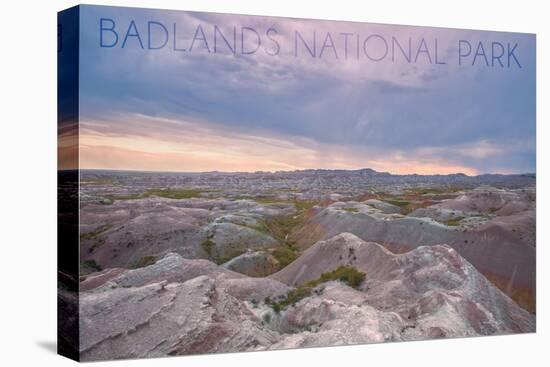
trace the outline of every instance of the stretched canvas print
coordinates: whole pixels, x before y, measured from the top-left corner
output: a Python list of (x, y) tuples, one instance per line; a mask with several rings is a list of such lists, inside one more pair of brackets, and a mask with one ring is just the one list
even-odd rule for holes
[(59, 183), (58, 301), (59, 353), (74, 359), (87, 361), (328, 346), (536, 332), (536, 270), (535, 35), (531, 34), (100, 6), (78, 6), (59, 13), (58, 37)]

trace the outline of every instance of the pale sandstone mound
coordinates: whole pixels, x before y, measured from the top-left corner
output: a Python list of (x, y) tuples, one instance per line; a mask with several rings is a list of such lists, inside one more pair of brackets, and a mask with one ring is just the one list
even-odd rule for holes
[[(154, 264), (143, 268), (126, 270), (115, 272), (116, 276), (106, 276), (111, 271), (104, 271), (90, 275), (81, 284), (81, 290), (97, 288), (106, 284), (111, 286), (130, 287), (137, 287), (149, 284), (165, 281), (172, 283), (176, 282), (181, 283), (193, 278), (203, 275), (208, 275), (214, 279), (220, 276), (235, 277), (239, 277), (240, 275), (220, 267), (210, 261), (199, 259), (186, 259), (175, 253), (169, 253), (163, 258), (159, 260)], [(99, 278), (104, 279), (101, 283)]]
[(288, 291), (289, 287), (282, 283), (268, 278), (250, 278), (217, 265), (209, 261), (201, 259), (185, 259), (175, 253), (170, 253), (152, 265), (138, 269), (111, 269), (89, 275), (80, 285), (80, 291), (93, 291), (98, 292), (120, 287), (124, 288), (139, 287), (160, 282), (177, 283), (182, 283), (194, 278), (205, 275), (216, 281), (217, 285), (225, 289), (231, 294), (236, 296), (240, 299), (253, 300), (263, 300), (265, 297), (282, 294)]
[(215, 281), (207, 276), (199, 276), (183, 283), (155, 283), (140, 287), (118, 288), (103, 292), (82, 294), (80, 302), (81, 318), (81, 346), (82, 360), (94, 360), (153, 357), (172, 355), (250, 350), (269, 347), (280, 338), (275, 333), (262, 326), (260, 321), (252, 314), (244, 304), (224, 291), (215, 287)]

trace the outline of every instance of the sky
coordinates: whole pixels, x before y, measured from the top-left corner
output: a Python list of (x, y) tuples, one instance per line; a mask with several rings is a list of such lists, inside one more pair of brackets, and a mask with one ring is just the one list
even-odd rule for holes
[[(82, 168), (120, 169), (158, 171), (269, 171), (320, 168), (358, 169), (367, 168), (395, 173), (444, 174), (461, 172), (466, 174), (535, 172), (535, 39), (533, 35), (311, 20), (99, 7), (85, 7), (81, 14), (80, 91), (80, 163)], [(459, 39), (469, 40), (474, 47), (481, 40), (488, 54), (493, 42), (518, 44), (516, 51), (521, 67), (488, 67), (482, 61), (472, 65), (472, 57), (464, 57), (462, 66), (457, 63)], [(380, 37), (390, 42), (393, 36), (404, 45), (411, 38), (413, 53), (423, 38), (431, 54), (421, 53), (416, 62), (408, 62), (402, 57), (376, 59), (385, 53)], [(217, 52), (213, 52), (215, 25), (230, 41), (235, 28), (237, 50), (256, 44), (252, 32), (240, 35), (241, 27), (253, 28), (262, 37), (260, 50), (253, 54), (233, 53), (219, 41)], [(342, 33), (359, 35), (361, 42), (370, 35), (377, 34), (368, 42), (369, 57), (345, 57)], [(157, 50), (148, 49), (147, 21), (161, 22), (169, 31), (167, 46)], [(118, 38), (114, 47), (100, 47), (100, 18), (113, 19)], [(314, 32), (317, 40), (316, 57), (312, 58), (302, 46), (297, 56), (294, 47), (296, 30), (310, 43)], [(121, 47), (132, 19), (141, 37), (127, 37), (125, 47)], [(154, 48), (162, 43), (161, 29), (154, 25), (151, 41)], [(448, 64), (434, 64), (434, 39), (438, 42), (438, 56)], [(325, 47), (321, 58), (319, 53), (329, 32), (335, 47)], [(271, 28), (279, 46), (279, 50), (264, 34)], [(104, 45), (116, 40), (112, 32), (104, 31)], [(173, 51), (173, 38), (185, 51)], [(174, 22), (177, 28), (177, 37), (172, 34)], [(203, 33), (196, 34), (199, 23)]]

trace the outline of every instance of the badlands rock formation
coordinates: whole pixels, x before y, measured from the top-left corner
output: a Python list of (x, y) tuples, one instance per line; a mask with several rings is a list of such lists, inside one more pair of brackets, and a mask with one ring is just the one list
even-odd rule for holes
[(476, 267), (476, 269), (496, 283), (506, 292), (522, 300), (524, 306), (533, 310), (536, 286), (535, 279), (535, 237), (536, 229), (534, 193), (528, 191), (516, 192), (484, 187), (432, 206), (415, 210), (407, 216), (396, 214), (388, 214), (365, 203), (355, 202), (336, 202), (318, 211), (301, 230), (298, 242), (302, 248), (307, 248), (313, 239), (306, 234), (314, 232), (313, 240), (330, 238), (344, 232), (350, 232), (367, 241), (378, 242), (394, 252), (404, 252), (425, 245), (447, 244)]
[[(393, 254), (377, 243), (366, 242), (351, 233), (344, 233), (314, 244), (294, 262), (280, 271), (265, 278), (248, 277), (203, 259), (186, 259), (175, 253), (169, 253), (152, 265), (136, 269), (109, 269), (88, 275), (81, 285), (80, 309), (81, 351), (83, 360), (130, 358), (204, 353), (248, 351), (306, 346), (322, 346), (359, 343), (528, 332), (535, 331), (535, 318), (493, 285), (453, 249), (446, 245), (420, 246), (406, 254)], [(340, 266), (351, 266), (366, 273), (366, 279), (356, 289), (336, 280), (318, 284), (310, 294), (276, 313), (268, 299), (279, 299), (298, 286)]]
[(250, 200), (204, 199), (191, 198), (182, 200), (155, 197), (126, 200), (118, 200), (108, 205), (97, 203), (86, 203), (81, 212), (81, 257), (83, 261), (91, 260), (101, 268), (137, 266), (145, 257), (152, 256), (159, 258), (170, 252), (176, 251), (186, 258), (207, 258), (221, 262), (241, 254), (249, 249), (265, 249), (278, 245), (277, 240), (264, 230), (261, 223), (268, 217), (292, 214), (295, 210), (291, 204), (281, 205), (262, 205)]
[[(69, 331), (79, 319), (67, 317), (80, 308), (80, 336), (62, 330), (61, 339), (70, 349), (77, 344), (83, 360), (129, 358), (217, 352), (227, 352), (499, 334), (535, 331), (535, 270), (536, 196), (534, 175), (397, 175), (365, 169), (356, 171), (336, 170), (309, 170), (288, 172), (224, 173), (165, 173), (101, 171), (82, 171), (80, 205), (80, 274), (71, 274), (69, 284), (59, 290), (60, 325)], [(341, 274), (355, 274), (355, 281)], [(81, 298), (75, 295), (78, 284)]]

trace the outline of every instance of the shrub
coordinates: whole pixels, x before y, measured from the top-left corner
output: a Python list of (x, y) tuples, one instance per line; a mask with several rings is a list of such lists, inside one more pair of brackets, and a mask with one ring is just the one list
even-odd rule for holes
[(289, 245), (284, 245), (272, 251), (272, 254), (276, 259), (279, 263), (281, 268), (283, 268), (294, 261), (298, 256), (297, 252), (294, 248)]
[(291, 290), (283, 297), (276, 301), (269, 298), (269, 297), (265, 299), (265, 303), (271, 306), (274, 311), (278, 313), (289, 305), (294, 305), (304, 298), (311, 296), (313, 289), (322, 283), (335, 280), (341, 281), (352, 287), (356, 288), (364, 281), (366, 274), (357, 270), (356, 268), (348, 266), (341, 266), (333, 271), (321, 274), (321, 276), (317, 279), (309, 281)]
[(264, 323), (269, 324), (271, 321), (271, 314), (266, 312), (262, 316), (262, 320), (263, 318)]
[(104, 232), (108, 230), (112, 227), (112, 224), (104, 224), (99, 226), (90, 232), (80, 233), (80, 241), (82, 242), (87, 241), (93, 239)]
[(462, 219), (465, 219), (462, 217), (459, 217), (451, 219), (444, 221), (442, 221), (442, 223), (448, 226), (459, 226)]
[(157, 259), (157, 257), (152, 255), (148, 255), (143, 257), (134, 263), (132, 267), (134, 269), (140, 268), (152, 265), (156, 263)]
[(359, 211), (359, 209), (357, 208), (343, 208), (340, 210), (342, 210), (352, 213), (358, 213)]
[(407, 206), (411, 203), (409, 201), (397, 199), (394, 199), (390, 200), (386, 200), (388, 203), (402, 208)]
[(213, 250), (215, 246), (215, 242), (213, 241), (209, 238), (208, 238), (202, 242), (201, 245), (201, 246), (208, 255), (210, 257), (212, 257), (213, 253)]
[(356, 289), (364, 280), (366, 275), (362, 272), (358, 271), (356, 268), (348, 266), (340, 266), (335, 270), (331, 272), (323, 273), (319, 279), (312, 282), (317, 282), (317, 284), (326, 282), (334, 280), (338, 280), (343, 282)]
[(101, 271), (102, 269), (100, 265), (98, 264), (97, 263), (94, 259), (89, 259), (91, 260), (86, 260), (82, 263), (84, 263), (84, 265), (97, 271)]

